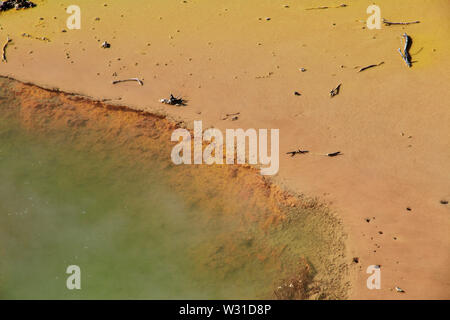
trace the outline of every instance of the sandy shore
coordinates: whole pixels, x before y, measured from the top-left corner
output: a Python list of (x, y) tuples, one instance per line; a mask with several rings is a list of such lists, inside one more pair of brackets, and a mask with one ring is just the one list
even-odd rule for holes
[[(441, 200), (450, 200), (450, 155), (449, 60), (450, 46), (448, 42), (450, 5), (447, 1), (379, 1), (381, 16), (391, 21), (422, 21), (414, 25), (382, 27), (379, 31), (365, 28), (367, 1), (352, 1), (347, 7), (331, 8), (342, 3), (335, 1), (257, 1), (207, 1), (134, 1), (132, 5), (110, 0), (77, 2), (82, 10), (81, 30), (67, 30), (65, 9), (71, 1), (36, 1), (38, 7), (18, 12), (12, 11), (0, 14), (0, 42), (4, 42), (8, 34), (12, 40), (7, 49), (7, 63), (0, 63), (0, 74), (69, 92), (74, 92), (164, 115), (191, 125), (193, 120), (203, 120), (204, 127), (231, 128), (280, 128), (280, 173), (273, 179), (285, 188), (313, 196), (319, 196), (339, 212), (349, 233), (349, 257), (359, 257), (359, 263), (353, 265), (351, 298), (390, 299), (402, 298), (413, 299), (450, 298), (450, 277), (447, 272), (450, 259), (450, 206), (441, 204)], [(370, 265), (382, 265), (382, 290), (367, 290), (365, 269)], [(398, 52), (404, 31), (412, 37), (412, 69), (406, 66)], [(292, 158), (283, 154), (299, 147), (318, 153), (342, 151), (342, 157), (299, 156)], [(182, 96), (189, 100), (188, 107), (180, 108), (161, 105), (158, 101), (171, 93)], [(137, 77), (144, 81), (144, 87), (131, 82), (112, 86), (112, 80)], [(241, 112), (239, 121), (222, 121), (224, 113)], [(341, 82), (341, 94), (331, 99), (328, 92)], [(358, 74), (359, 68), (381, 62), (385, 63)], [(330, 9), (304, 10), (326, 4)], [(109, 41), (111, 48), (101, 49), (102, 41)], [(394, 290), (396, 285), (407, 292), (401, 295)], [(38, 38), (47, 37), (50, 42)]]

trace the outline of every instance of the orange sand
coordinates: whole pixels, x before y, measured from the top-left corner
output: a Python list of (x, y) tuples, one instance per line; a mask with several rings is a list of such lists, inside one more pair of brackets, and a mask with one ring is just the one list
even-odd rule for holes
[[(192, 126), (192, 120), (203, 120), (204, 128), (280, 128), (280, 172), (273, 180), (285, 188), (310, 195), (319, 195), (337, 209), (349, 233), (349, 254), (360, 259), (352, 271), (352, 298), (386, 299), (449, 299), (450, 206), (440, 204), (440, 199), (450, 199), (450, 121), (449, 58), (450, 3), (446, 0), (426, 1), (378, 1), (382, 17), (392, 21), (422, 21), (416, 25), (382, 27), (381, 31), (365, 29), (367, 1), (352, 1), (347, 7), (308, 11), (303, 9), (320, 5), (337, 6), (341, 1), (234, 1), (133, 1), (133, 5), (116, 0), (95, 1), (79, 0), (82, 11), (82, 29), (65, 32), (66, 8), (72, 1), (37, 1), (38, 7), (20, 12), (11, 11), (0, 15), (0, 40), (9, 35), (14, 40), (7, 49), (8, 63), (0, 63), (0, 74), (70, 92), (76, 92), (168, 116)], [(374, 264), (382, 265), (382, 290), (366, 289), (366, 267)], [(396, 49), (401, 47), (402, 33), (407, 32), (414, 40), (411, 52), (414, 63), (412, 68), (407, 68)], [(344, 156), (331, 158), (310, 155), (291, 158), (283, 153), (299, 147), (319, 153), (342, 151)], [(172, 92), (190, 100), (187, 108), (162, 106), (158, 100)], [(111, 80), (140, 76), (145, 86), (129, 83), (112, 86)], [(242, 112), (238, 121), (221, 121), (223, 113)], [(340, 95), (330, 100), (329, 91), (339, 83), (343, 83)], [(360, 73), (354, 68), (382, 62), (383, 65)], [(51, 42), (22, 37), (22, 33), (49, 38)], [(101, 49), (100, 44), (105, 40), (111, 43), (111, 49)], [(395, 285), (405, 289), (405, 295), (394, 292)], [(301, 92), (302, 96), (293, 95), (294, 90)]]

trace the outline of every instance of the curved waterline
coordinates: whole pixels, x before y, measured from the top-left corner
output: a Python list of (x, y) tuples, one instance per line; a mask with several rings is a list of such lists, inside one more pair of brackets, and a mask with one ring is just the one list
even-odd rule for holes
[[(1, 192), (0, 221), (0, 298), (94, 298), (179, 299), (310, 298), (329, 299), (346, 297), (347, 287), (344, 235), (340, 221), (319, 201), (283, 191), (249, 166), (226, 165), (208, 166), (174, 166), (170, 160), (170, 135), (177, 125), (164, 117), (93, 101), (77, 96), (47, 90), (0, 77), (0, 184)], [(73, 292), (66, 289), (66, 267), (72, 263), (82, 268), (82, 290)]]

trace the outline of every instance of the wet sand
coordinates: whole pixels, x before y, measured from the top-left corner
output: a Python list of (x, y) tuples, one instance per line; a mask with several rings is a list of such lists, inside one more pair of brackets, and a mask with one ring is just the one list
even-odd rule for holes
[[(167, 162), (172, 144), (166, 144), (176, 125), (162, 117), (88, 100), (81, 97), (45, 90), (0, 77), (0, 175), (1, 179), (0, 236), (2, 262), (0, 266), (1, 291), (0, 298), (53, 299), (71, 298), (174, 299), (266, 299), (270, 298), (345, 299), (348, 293), (348, 268), (342, 224), (335, 214), (317, 200), (285, 192), (265, 179), (249, 166), (177, 166)], [(84, 289), (76, 294), (65, 289), (63, 272), (68, 261), (76, 261), (84, 271)]]
[[(48, 87), (78, 93), (162, 115), (191, 127), (193, 120), (203, 120), (204, 127), (231, 128), (280, 128), (280, 173), (272, 180), (285, 189), (318, 197), (338, 211), (348, 234), (348, 258), (359, 257), (359, 263), (351, 266), (352, 290), (349, 298), (392, 299), (401, 298), (414, 299), (449, 298), (450, 278), (447, 273), (450, 260), (449, 207), (439, 202), (450, 198), (449, 66), (449, 2), (445, 1), (380, 1), (381, 16), (391, 21), (422, 21), (410, 26), (383, 26), (381, 30), (368, 30), (365, 26), (367, 2), (355, 0), (346, 7), (320, 10), (304, 10), (319, 5), (338, 6), (337, 1), (309, 1), (280, 3), (276, 1), (210, 1), (206, 3), (174, 1), (140, 1), (125, 7), (121, 1), (79, 1), (83, 18), (81, 30), (67, 30), (65, 7), (73, 3), (65, 0), (55, 4), (37, 0), (37, 8), (19, 12), (11, 11), (1, 14), (0, 40), (9, 35), (14, 40), (7, 48), (8, 63), (0, 63), (0, 74)], [(367, 290), (365, 268), (370, 265), (382, 265), (382, 290)], [(405, 31), (413, 38), (411, 69), (405, 65), (398, 52)], [(292, 158), (283, 153), (300, 147), (318, 153), (342, 151), (342, 157), (299, 156)], [(182, 96), (190, 101), (186, 108), (162, 106), (158, 101), (171, 93)], [(111, 81), (131, 77), (143, 78), (144, 87), (131, 82), (112, 86)], [(241, 112), (238, 121), (222, 121), (224, 113)], [(341, 82), (341, 94), (331, 99), (328, 92)], [(358, 68), (381, 62), (385, 64), (359, 73)], [(103, 41), (111, 42), (111, 48), (104, 49), (100, 46)], [(394, 290), (396, 285), (407, 292), (401, 295)], [(51, 42), (34, 39), (47, 36)], [(33, 38), (23, 37), (23, 33), (31, 34)]]

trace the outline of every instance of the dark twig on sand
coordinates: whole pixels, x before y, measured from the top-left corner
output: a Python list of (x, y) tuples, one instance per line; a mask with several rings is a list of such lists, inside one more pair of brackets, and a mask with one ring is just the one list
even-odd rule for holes
[(291, 156), (292, 157), (293, 157), (298, 154), (302, 154), (309, 153), (309, 151), (307, 150), (303, 150), (300, 149), (292, 151), (286, 153), (286, 154), (290, 154)]
[(383, 22), (386, 26), (395, 25), (404, 25), (415, 24), (420, 23), (420, 21), (404, 22), (393, 22), (387, 21), (387, 20), (383, 18)]
[(6, 53), (6, 49), (8, 45), (12, 40), (8, 36), (6, 41), (2, 48), (2, 62), (7, 62)]
[(411, 67), (412, 66), (411, 57), (409, 53), (409, 50), (411, 46), (412, 42), (412, 38), (405, 33), (404, 32), (403, 36), (405, 39), (405, 43), (403, 51), (399, 48), (398, 49), (399, 52), (402, 57), (402, 58), (408, 66), (409, 67)]
[(336, 8), (347, 7), (347, 5), (346, 4), (342, 4), (334, 7), (323, 6), (308, 8), (304, 9), (306, 10), (312, 10), (321, 9)]
[(330, 97), (334, 97), (334, 96), (338, 95), (340, 90), (341, 84), (338, 85), (338, 86), (330, 91)]
[(170, 98), (168, 99), (160, 99), (160, 102), (166, 104), (178, 106), (186, 106), (186, 100), (185, 100), (182, 98), (178, 98), (174, 96), (172, 95), (174, 94), (170, 94)]
[(238, 120), (238, 116), (240, 115), (240, 112), (236, 112), (238, 113), (232, 113), (226, 114), (224, 118), (221, 119), (224, 120), (228, 120), (230, 116), (231, 118), (232, 116), (231, 120), (233, 121)]
[(342, 154), (339, 150), (338, 152), (330, 153), (326, 154), (326, 156), (330, 157), (334, 157), (339, 155), (343, 155)]
[(357, 72), (361, 72), (370, 68), (371, 68), (382, 65), (383, 64), (385, 63), (383, 62), (378, 63), (380, 64), (373, 64), (362, 68)]
[(112, 84), (115, 84), (125, 82), (134, 81), (138, 82), (142, 87), (144, 83), (138, 78), (131, 78), (129, 79), (118, 80), (112, 81)]

